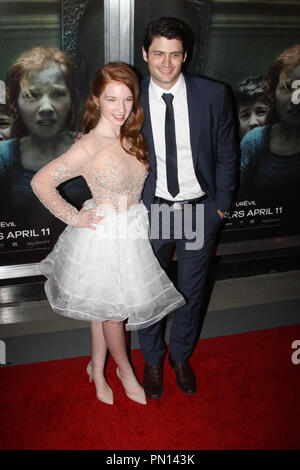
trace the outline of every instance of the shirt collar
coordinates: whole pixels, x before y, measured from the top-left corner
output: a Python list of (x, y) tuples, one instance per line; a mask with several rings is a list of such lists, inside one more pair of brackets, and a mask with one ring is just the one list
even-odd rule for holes
[(163, 93), (171, 93), (175, 96), (180, 92), (185, 89), (185, 82), (183, 74), (181, 73), (176, 83), (168, 90), (166, 90), (160, 87), (156, 84), (154, 82), (151, 77), (150, 81), (149, 90), (151, 93), (151, 95), (155, 100), (160, 101)]

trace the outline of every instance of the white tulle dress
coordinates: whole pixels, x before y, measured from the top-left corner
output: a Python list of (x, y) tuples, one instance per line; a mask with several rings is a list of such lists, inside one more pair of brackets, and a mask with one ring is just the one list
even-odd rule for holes
[[(126, 320), (126, 330), (134, 330), (150, 326), (185, 303), (183, 298), (174, 286), (160, 266), (150, 244), (148, 232), (148, 213), (140, 199), (143, 186), (147, 173), (145, 166), (134, 157), (123, 150), (118, 140), (102, 139), (94, 129), (78, 141), (67, 152), (44, 167), (36, 175), (32, 181), (32, 188), (43, 204), (56, 216), (68, 224), (67, 228), (63, 231), (51, 253), (40, 264), (41, 272), (46, 276), (45, 289), (47, 297), (54, 311), (65, 316), (87, 321)], [(103, 218), (94, 231), (88, 228), (76, 228), (79, 211), (61, 197), (56, 189), (59, 183), (82, 174), (90, 188), (93, 198), (84, 203), (90, 208), (94, 207)]]

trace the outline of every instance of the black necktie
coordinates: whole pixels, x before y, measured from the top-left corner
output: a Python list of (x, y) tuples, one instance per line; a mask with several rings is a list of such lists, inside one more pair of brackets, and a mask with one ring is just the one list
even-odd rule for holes
[(173, 108), (172, 101), (174, 97), (170, 92), (169, 94), (163, 93), (162, 97), (166, 104), (165, 125), (166, 156), (166, 163), (167, 185), (169, 193), (174, 197), (179, 193), (178, 173), (177, 164), (177, 153), (176, 142), (175, 129), (174, 112)]

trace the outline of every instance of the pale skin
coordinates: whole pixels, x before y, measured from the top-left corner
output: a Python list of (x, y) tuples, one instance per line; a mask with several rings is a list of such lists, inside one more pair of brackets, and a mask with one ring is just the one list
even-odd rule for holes
[[(162, 36), (158, 36), (153, 38), (152, 42), (149, 48), (148, 53), (143, 47), (142, 50), (143, 58), (148, 64), (149, 71), (152, 79), (155, 84), (167, 91), (175, 85), (181, 73), (182, 66), (186, 59), (187, 54), (183, 49), (182, 41), (178, 39), (169, 39)], [(224, 213), (218, 210), (219, 215), (223, 220)]]
[[(103, 322), (91, 322), (92, 342), (92, 374), (97, 392), (97, 397), (102, 401), (108, 404), (113, 404), (113, 393), (105, 378), (104, 370), (107, 351), (109, 351), (114, 359), (118, 367), (118, 373), (127, 395), (135, 401), (146, 405), (146, 400), (144, 391), (138, 382), (135, 376), (127, 355), (126, 344), (123, 322), (111, 321)], [(113, 142), (120, 137), (120, 128), (124, 123), (130, 114), (133, 106), (133, 96), (127, 86), (121, 83), (112, 81), (108, 83), (100, 97), (94, 97), (94, 104), (100, 108), (101, 117), (95, 128), (96, 133), (104, 138), (104, 144)], [(89, 210), (83, 209), (80, 211), (78, 227), (83, 227), (96, 230), (91, 224), (96, 224), (101, 222), (101, 217), (97, 216), (95, 210)]]
[(66, 129), (66, 121), (70, 110), (71, 102), (71, 97), (62, 72), (59, 66), (55, 63), (51, 62), (42, 70), (33, 71), (28, 78), (27, 89), (20, 90), (18, 101), (19, 112), (28, 131), (28, 135), (21, 138), (20, 145), (20, 153), (22, 164), (26, 169), (37, 171), (50, 161), (67, 150), (73, 142), (74, 134)]
[[(133, 98), (129, 89), (122, 83), (112, 81), (108, 84), (100, 97), (93, 97), (94, 102), (100, 109), (101, 115), (100, 119), (95, 128), (96, 131), (109, 143), (119, 139), (120, 132), (120, 128), (124, 123), (128, 117), (131, 111), (133, 103)], [(94, 225), (101, 222), (101, 217), (97, 216), (95, 208), (89, 210), (83, 207), (80, 212), (77, 227), (84, 228), (97, 229)]]
[(265, 125), (267, 115), (269, 106), (264, 103), (258, 100), (248, 104), (241, 104), (239, 107), (239, 112), (240, 134), (240, 138), (244, 137), (245, 134), (256, 127), (259, 127)]
[(8, 114), (4, 111), (1, 111), (1, 105), (0, 107), (0, 141), (5, 140), (7, 140), (11, 138), (12, 120)]

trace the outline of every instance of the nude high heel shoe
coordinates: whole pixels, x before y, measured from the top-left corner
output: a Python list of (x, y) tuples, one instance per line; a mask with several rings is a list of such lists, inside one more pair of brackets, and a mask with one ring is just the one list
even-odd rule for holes
[(129, 391), (130, 385), (127, 383), (125, 386), (126, 378), (122, 378), (120, 375), (119, 367), (117, 367), (116, 372), (117, 375), (122, 383), (123, 386), (126, 394), (128, 398), (140, 404), (146, 405), (147, 404), (145, 392), (144, 391), (137, 381), (136, 381), (139, 388), (139, 390), (133, 391)]
[(96, 395), (99, 401), (100, 401), (106, 404), (112, 405), (114, 404), (113, 397), (113, 393), (109, 385), (107, 385), (108, 389), (107, 391), (103, 392), (98, 391), (97, 388), (94, 377), (93, 378), (92, 366), (92, 362), (90, 361), (87, 366), (86, 371), (89, 377), (89, 381), (90, 383), (94, 380), (95, 385), (96, 389)]

